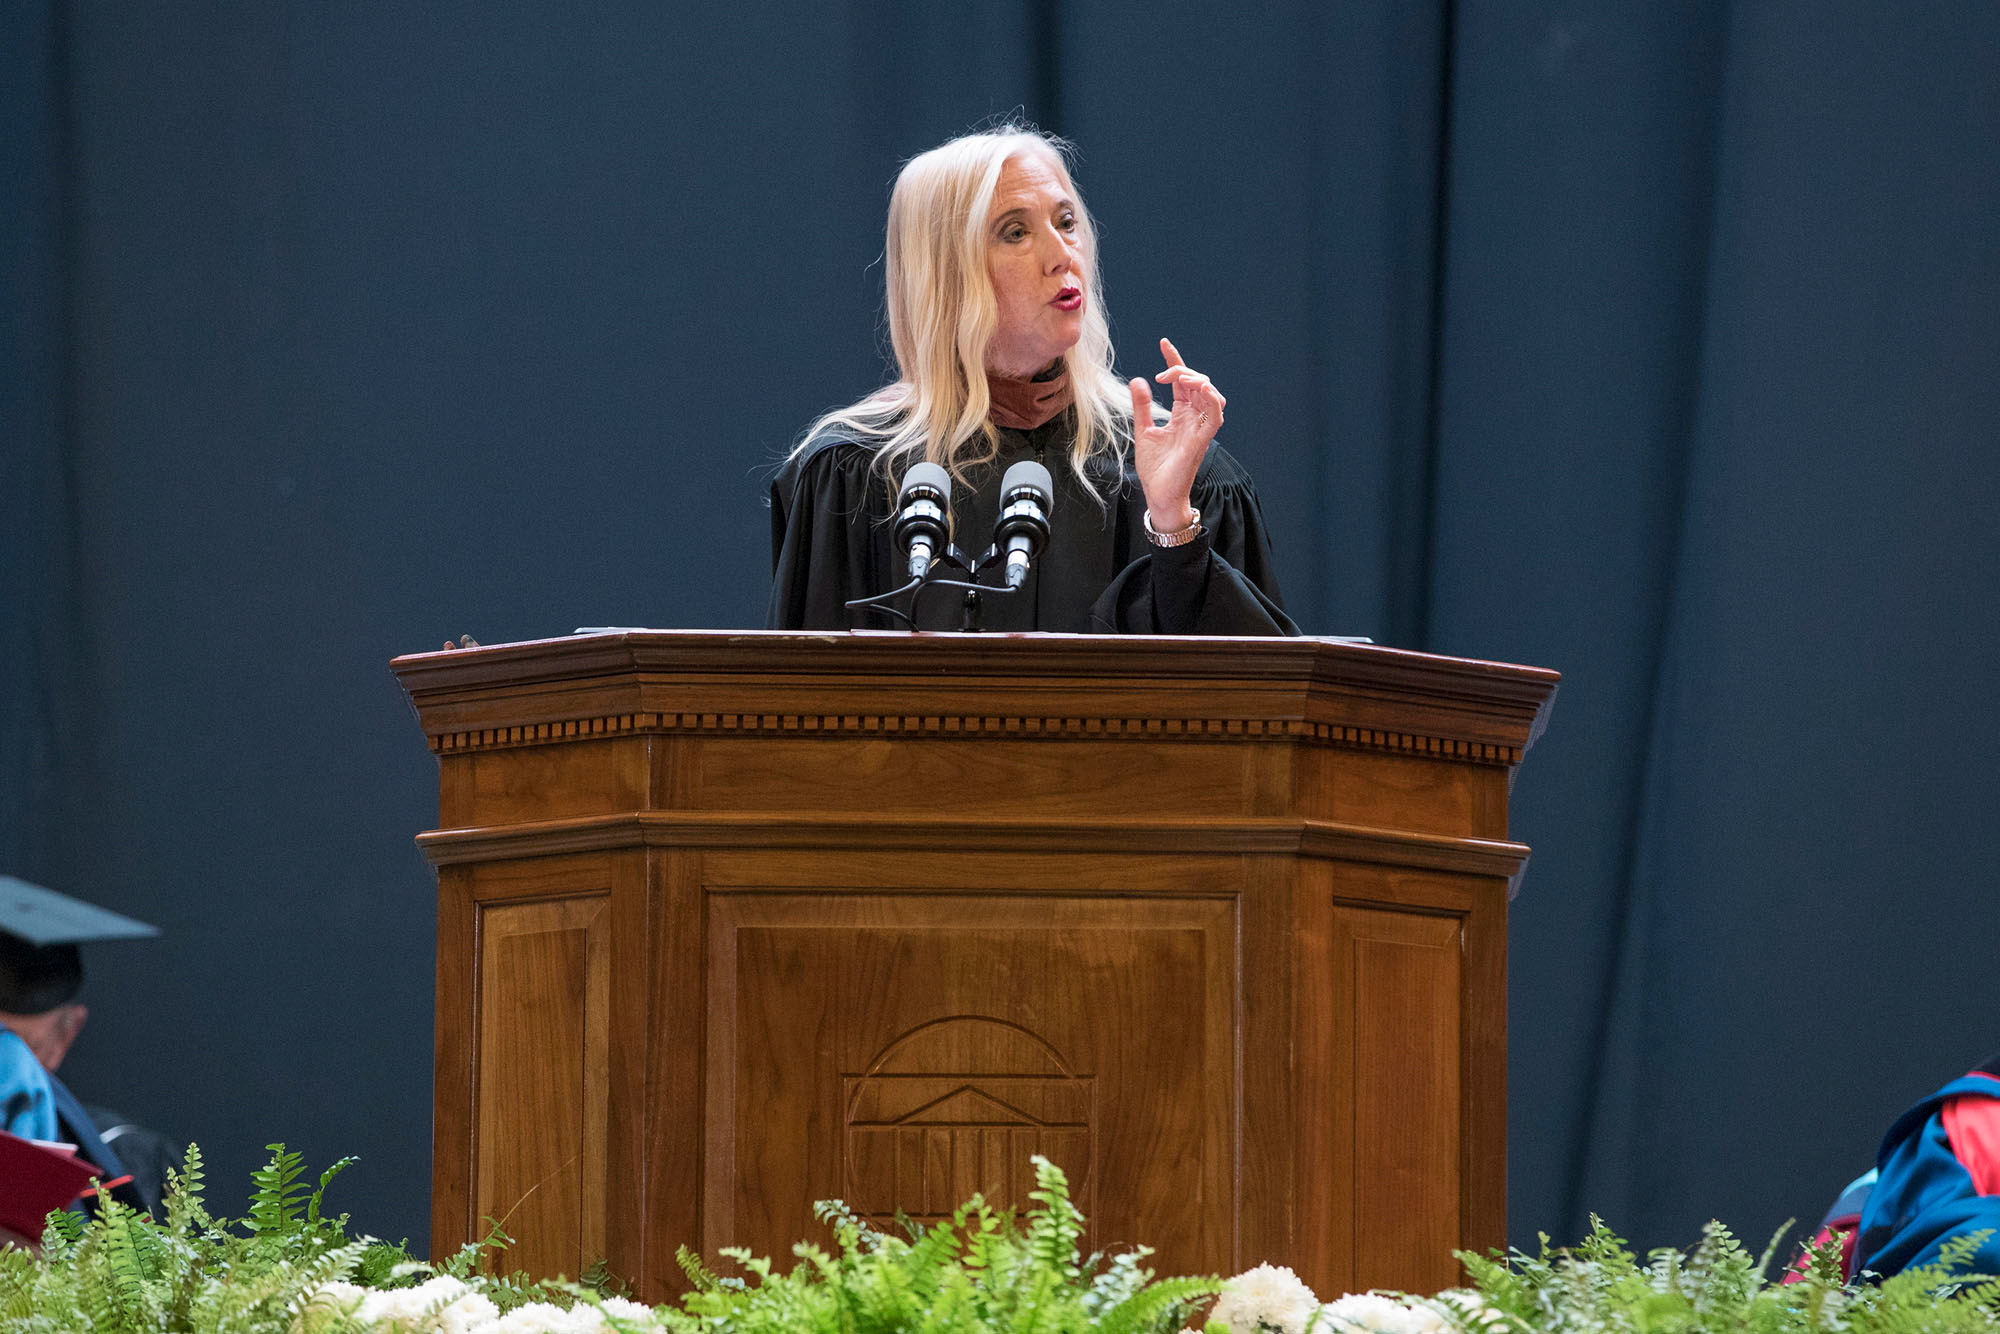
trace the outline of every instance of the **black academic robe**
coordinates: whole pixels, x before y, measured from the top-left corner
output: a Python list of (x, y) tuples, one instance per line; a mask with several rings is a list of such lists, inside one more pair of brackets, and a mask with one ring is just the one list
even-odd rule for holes
[(156, 1216), (161, 1204), (161, 1183), (142, 1183), (129, 1172), (122, 1158), (102, 1137), (97, 1121), (60, 1079), (51, 1074), (49, 1080), (56, 1114), (58, 1140), (76, 1145), (78, 1156), (97, 1167), (106, 1175), (101, 1180), (120, 1183), (110, 1188), (110, 1193), (124, 1205)]
[[(1071, 416), (1067, 413), (1033, 431), (1000, 430), (1000, 454), (953, 486), (953, 542), (972, 558), (987, 550), (997, 514), (999, 483), (1007, 466), (1027, 458), (1043, 462), (1055, 482), (1050, 541), (1018, 593), (1001, 592), (1002, 565), (981, 571), (979, 582), (996, 590), (979, 595), (981, 629), (1166, 634), (1273, 635), (1301, 633), (1281, 607), (1267, 528), (1248, 473), (1220, 447), (1212, 447), (1195, 480), (1191, 501), (1201, 513), (1205, 535), (1177, 548), (1155, 548), (1144, 535), (1144, 496), (1131, 466), (1094, 460), (1091, 477), (1103, 500), (1090, 496), (1070, 468)], [(889, 591), (907, 583), (906, 554), (893, 547), (894, 498), (868, 444), (826, 434), (782, 464), (771, 483), (774, 577), (767, 624), (778, 629), (895, 628), (902, 622), (867, 608), (847, 609), (845, 602)], [(958, 629), (963, 615), (963, 593), (934, 587), (915, 606), (918, 629)]]

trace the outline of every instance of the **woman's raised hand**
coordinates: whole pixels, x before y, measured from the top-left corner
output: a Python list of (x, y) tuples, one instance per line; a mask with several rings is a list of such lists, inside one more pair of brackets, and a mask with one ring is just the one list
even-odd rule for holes
[(1132, 379), (1134, 461), (1154, 529), (1163, 533), (1179, 532), (1195, 521), (1190, 499), (1193, 480), (1222, 422), (1226, 400), (1206, 376), (1188, 367), (1170, 340), (1162, 338), (1160, 346), (1168, 367), (1154, 378), (1172, 388), (1171, 412), (1166, 422), (1153, 422), (1151, 390), (1143, 379)]

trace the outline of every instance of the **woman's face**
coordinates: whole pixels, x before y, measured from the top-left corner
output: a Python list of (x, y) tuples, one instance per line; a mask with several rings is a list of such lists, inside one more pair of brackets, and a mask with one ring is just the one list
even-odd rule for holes
[(987, 264), (998, 307), (998, 325), (987, 352), (987, 370), (1003, 375), (1025, 377), (1042, 371), (1076, 344), (1081, 334), (1085, 301), (1082, 214), (1054, 163), (1046, 154), (1029, 150), (1006, 159), (998, 176), (987, 219)]

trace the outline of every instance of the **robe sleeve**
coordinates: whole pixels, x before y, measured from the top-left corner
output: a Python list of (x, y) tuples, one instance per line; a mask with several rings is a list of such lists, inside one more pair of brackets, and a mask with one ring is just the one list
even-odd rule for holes
[(1856, 1275), (1890, 1276), (1906, 1269), (1938, 1263), (1946, 1246), (1970, 1247), (1959, 1259), (1958, 1268), (1964, 1274), (2000, 1274), (2000, 1196), (1979, 1194), (1973, 1174), (1957, 1154), (1945, 1113), (1955, 1099), (1973, 1097), (1991, 1101), (2000, 1095), (2000, 1081), (1982, 1070), (1959, 1078), (1902, 1113), (1886, 1135), (1877, 1156), (1878, 1179), (1861, 1210), (1853, 1266)]
[(1158, 634), (1244, 635), (1299, 635), (1301, 631), (1283, 609), (1273, 567), (1270, 537), (1255, 492), (1246, 473), (1225, 456), (1198, 476), (1192, 499), (1202, 515), (1203, 536), (1180, 547), (1149, 549), (1118, 573), (1091, 609), (1091, 629), (1095, 632)]
[(846, 629), (856, 622), (844, 602), (885, 590), (883, 545), (873, 506), (883, 503), (881, 480), (870, 468), (871, 453), (863, 446), (835, 441), (788, 460), (773, 478), (770, 495), (774, 575), (767, 615), (768, 629)]

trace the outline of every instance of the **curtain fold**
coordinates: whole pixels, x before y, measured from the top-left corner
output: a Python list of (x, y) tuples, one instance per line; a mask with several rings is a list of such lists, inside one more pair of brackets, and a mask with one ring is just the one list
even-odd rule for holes
[(20, 5), (0, 29), (0, 61), (19, 75), (7, 84), (0, 121), (20, 131), (0, 137), (0, 188), (6, 225), (6, 313), (0, 319), (0, 533), (0, 754), (0, 872), (29, 876), (54, 873), (75, 863), (97, 782), (94, 724), (82, 703), (92, 662), (77, 611), (85, 595), (76, 539), (78, 521), (73, 449), (75, 369), (72, 355), (75, 149), (70, 102), (70, 24), (61, 4)]

